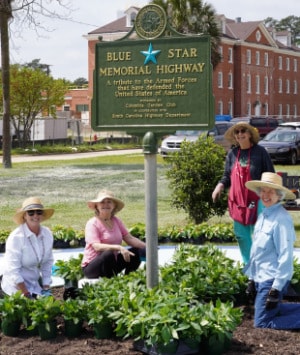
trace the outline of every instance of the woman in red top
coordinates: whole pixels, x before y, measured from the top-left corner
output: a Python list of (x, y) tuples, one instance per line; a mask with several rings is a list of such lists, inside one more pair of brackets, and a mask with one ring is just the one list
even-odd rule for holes
[[(85, 228), (85, 237), (86, 245), (82, 262), (82, 266), (85, 277), (92, 278), (106, 277), (110, 278), (125, 270), (125, 274), (137, 270), (141, 262), (141, 257), (145, 257), (145, 243), (131, 235), (123, 223), (115, 214), (124, 207), (124, 203), (119, 199), (115, 197), (111, 191), (101, 190), (95, 200), (88, 201), (88, 207), (95, 211), (95, 216), (88, 221)], [(132, 248), (127, 248), (122, 245), (123, 241)]]

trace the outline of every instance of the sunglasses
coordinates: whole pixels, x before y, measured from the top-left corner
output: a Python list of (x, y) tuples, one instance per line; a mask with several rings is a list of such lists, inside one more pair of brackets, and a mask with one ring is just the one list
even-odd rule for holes
[(240, 133), (242, 133), (242, 134), (248, 131), (247, 130), (246, 128), (242, 128), (239, 130), (234, 130), (234, 134), (236, 135)]
[(29, 210), (28, 212), (27, 210), (27, 214), (30, 216), (33, 216), (35, 214), (40, 215), (38, 216), (43, 215), (43, 210)]

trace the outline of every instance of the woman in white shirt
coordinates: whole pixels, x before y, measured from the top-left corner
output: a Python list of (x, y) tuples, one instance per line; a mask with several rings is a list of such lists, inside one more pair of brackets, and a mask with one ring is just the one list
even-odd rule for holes
[(51, 295), (50, 289), (52, 268), (54, 260), (52, 252), (53, 244), (53, 237), (52, 232), (48, 228), (41, 225), (42, 222), (48, 219), (53, 215), (55, 209), (45, 208), (38, 197), (29, 197), (23, 202), (22, 207), (18, 210), (13, 219), (19, 226), (11, 232), (6, 242), (5, 260), (2, 280), (1, 285), (2, 292), (7, 295), (10, 295), (20, 291), (27, 297), (31, 298), (37, 295)]

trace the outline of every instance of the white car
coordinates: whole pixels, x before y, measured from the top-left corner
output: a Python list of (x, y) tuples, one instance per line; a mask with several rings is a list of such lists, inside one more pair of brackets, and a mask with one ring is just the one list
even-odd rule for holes
[(285, 123), (280, 123), (278, 127), (279, 129), (283, 128), (292, 129), (300, 129), (300, 122), (283, 122)]
[(224, 139), (224, 135), (228, 128), (234, 124), (228, 121), (216, 121), (214, 127), (210, 130), (197, 130), (193, 131), (185, 130), (180, 130), (176, 131), (174, 135), (171, 135), (167, 137), (162, 141), (160, 149), (160, 154), (163, 156), (167, 156), (168, 154), (176, 152), (180, 150), (181, 143), (185, 140), (192, 142), (194, 142), (198, 139), (201, 134), (205, 134), (206, 136), (210, 136), (214, 138), (215, 143), (220, 144), (227, 152), (231, 147), (231, 143)]

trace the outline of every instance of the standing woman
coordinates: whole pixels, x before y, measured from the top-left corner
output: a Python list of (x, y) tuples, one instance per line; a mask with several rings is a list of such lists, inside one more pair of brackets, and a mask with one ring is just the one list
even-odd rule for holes
[(41, 225), (41, 222), (50, 218), (54, 214), (54, 209), (49, 208), (45, 208), (38, 197), (29, 197), (23, 203), (21, 209), (18, 210), (13, 219), (19, 226), (10, 234), (6, 242), (6, 249), (4, 258), (5, 262), (1, 287), (4, 294), (10, 295), (20, 291), (27, 297), (31, 298), (37, 295), (51, 295), (50, 289), (52, 268), (54, 260), (52, 252), (53, 244), (53, 236), (51, 232), (48, 228)]
[(238, 242), (243, 261), (246, 265), (249, 261), (253, 229), (258, 215), (262, 208), (259, 198), (255, 193), (245, 188), (245, 184), (247, 181), (260, 179), (263, 172), (274, 172), (274, 166), (268, 153), (262, 146), (258, 145), (260, 137), (257, 129), (246, 122), (238, 122), (227, 130), (224, 137), (231, 142), (234, 147), (227, 154), (225, 165), (224, 174), (212, 193), (212, 198), (214, 202), (218, 199), (223, 191), (229, 188), (228, 203), (229, 214), (233, 220), (234, 232)]
[[(141, 262), (141, 257), (145, 257), (145, 243), (131, 235), (123, 223), (115, 214), (123, 208), (124, 204), (120, 199), (116, 198), (112, 192), (107, 190), (101, 190), (95, 200), (88, 201), (88, 207), (94, 211), (95, 215), (87, 223), (85, 229), (85, 239), (86, 243), (82, 263), (83, 272), (86, 278), (112, 277), (124, 270), (126, 275), (131, 272), (137, 270)], [(132, 248), (127, 248), (122, 245), (123, 241)]]

